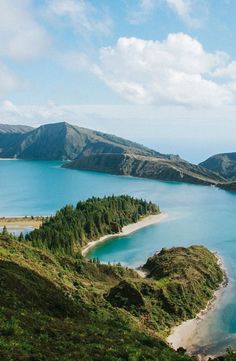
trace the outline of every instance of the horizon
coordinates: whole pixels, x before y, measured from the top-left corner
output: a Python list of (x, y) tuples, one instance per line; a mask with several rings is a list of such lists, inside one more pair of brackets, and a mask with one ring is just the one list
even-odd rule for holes
[[(198, 164), (212, 156), (217, 154), (228, 153), (235, 153), (230, 150), (231, 144), (228, 145), (228, 150), (224, 151), (219, 151), (220, 148), (218, 143), (213, 143), (209, 146), (205, 145), (205, 148), (201, 145), (201, 151), (200, 153), (198, 143), (194, 147), (191, 141), (189, 143), (185, 141), (184, 146), (181, 138), (178, 143), (175, 139), (175, 143), (169, 144), (166, 143), (165, 139), (160, 141), (160, 138), (158, 145), (154, 136), (153, 139), (141, 136), (141, 125), (139, 130), (136, 127), (136, 137), (132, 137), (131, 133), (129, 138), (127, 135), (127, 128), (124, 133), (123, 131), (116, 132), (116, 128), (109, 127), (107, 132), (103, 130), (103, 127), (99, 128), (95, 124), (88, 127), (86, 123), (84, 125), (79, 122), (59, 121), (54, 122), (47, 122), (40, 124), (29, 124), (19, 123), (15, 124), (1, 123), (0, 124), (7, 125), (30, 126), (35, 129), (43, 125), (51, 124), (64, 123), (90, 129), (96, 131), (104, 132), (113, 135), (122, 137), (122, 138), (136, 142), (150, 148), (163, 154), (170, 154), (179, 155), (183, 159), (194, 164)], [(234, 144), (234, 140), (232, 138), (232, 149)], [(178, 152), (178, 148), (182, 150), (182, 153)]]

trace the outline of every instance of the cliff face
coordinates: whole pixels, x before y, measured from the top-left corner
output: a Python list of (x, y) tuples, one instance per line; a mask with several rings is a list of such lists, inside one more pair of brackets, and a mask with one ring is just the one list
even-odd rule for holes
[(86, 170), (92, 170), (120, 175), (129, 175), (137, 177), (149, 178), (154, 179), (172, 181), (186, 182), (198, 184), (214, 184), (221, 181), (221, 177), (201, 167), (180, 160), (150, 156), (150, 157), (132, 154), (94, 154), (87, 156), (82, 155), (72, 162), (64, 164), (64, 167)]

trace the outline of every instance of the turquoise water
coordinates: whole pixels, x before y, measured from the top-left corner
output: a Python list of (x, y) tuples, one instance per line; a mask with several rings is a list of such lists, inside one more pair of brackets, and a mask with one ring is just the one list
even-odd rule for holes
[(210, 312), (204, 321), (200, 324), (199, 334), (196, 347), (204, 347), (209, 353), (223, 350), (230, 344), (236, 348), (236, 224), (235, 220), (236, 208), (236, 194), (226, 192), (212, 187), (208, 187), (166, 182), (115, 176), (101, 173), (70, 170), (60, 168), (61, 162), (33, 161), (0, 161), (0, 216), (50, 215), (58, 209), (68, 203), (75, 204), (78, 200), (85, 199), (93, 195), (100, 196), (111, 194), (129, 194), (159, 203), (161, 209), (169, 214), (169, 218), (162, 223), (145, 228), (125, 237), (114, 239), (98, 246), (90, 252), (89, 257), (96, 257), (105, 262), (111, 261), (120, 262), (125, 265), (137, 266), (144, 263), (147, 258), (161, 248), (179, 245), (203, 244), (209, 248), (220, 253), (228, 270), (230, 282), (219, 301), (215, 310)]

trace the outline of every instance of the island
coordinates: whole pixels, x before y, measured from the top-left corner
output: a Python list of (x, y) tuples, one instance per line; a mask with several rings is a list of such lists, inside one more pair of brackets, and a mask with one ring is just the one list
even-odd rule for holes
[[(145, 278), (141, 277), (136, 270), (124, 267), (119, 264), (102, 264), (96, 259), (88, 259), (82, 255), (82, 248), (105, 234), (114, 234), (130, 223), (138, 222), (146, 217), (161, 214), (158, 206), (152, 203), (126, 196), (94, 198), (78, 203), (76, 207), (66, 206), (55, 215), (43, 221), (39, 229), (33, 231), (26, 237), (15, 237), (7, 232), (6, 227), (0, 235), (0, 281), (1, 287), (0, 310), (1, 315), (0, 336), (0, 359), (8, 361), (31, 360), (43, 361), (66, 360), (116, 361), (125, 360), (158, 360), (189, 361), (194, 360), (180, 347), (176, 352), (166, 341), (173, 327), (185, 320), (196, 316), (199, 311), (204, 308), (222, 282), (224, 276), (216, 256), (203, 246), (180, 247), (161, 250), (147, 260), (142, 269), (148, 274)], [(228, 353), (222, 360), (229, 359)]]

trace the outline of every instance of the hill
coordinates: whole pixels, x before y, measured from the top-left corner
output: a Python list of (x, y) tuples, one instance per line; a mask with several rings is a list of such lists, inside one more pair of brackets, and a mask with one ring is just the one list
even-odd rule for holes
[[(100, 153), (122, 153), (127, 151), (145, 155), (159, 155), (159, 153), (133, 142), (111, 135), (106, 134), (88, 129), (71, 125), (63, 121), (62, 123), (46, 124), (30, 131), (24, 132), (23, 136), (15, 144), (15, 148), (11, 150), (6, 149), (0, 156), (4, 157), (6, 153), (8, 157), (24, 159), (58, 160), (72, 160), (79, 156), (82, 153), (86, 155)], [(12, 132), (10, 126), (7, 126), (4, 134), (7, 135)]]
[(14, 134), (19, 133), (25, 133), (30, 131), (34, 129), (33, 127), (22, 125), (14, 125), (0, 124), (0, 134), (6, 133), (4, 134), (10, 133)]
[(45, 160), (67, 160), (72, 161), (64, 163), (66, 168), (93, 170), (115, 174), (136, 176), (161, 180), (185, 182), (200, 184), (215, 184), (223, 181), (222, 177), (202, 167), (188, 163), (176, 155), (163, 154), (136, 143), (116, 136), (71, 125), (64, 122), (63, 123), (47, 124), (35, 129), (19, 133), (12, 134), (12, 128), (6, 125), (4, 133), (0, 133), (0, 157), (5, 158), (9, 158)]
[[(170, 253), (166, 251), (166, 257), (175, 262), (176, 268), (168, 270), (168, 281), (165, 272), (166, 263), (161, 252), (158, 276), (153, 274), (154, 278), (141, 279), (135, 271), (116, 265), (105, 265), (95, 261), (90, 261), (78, 256), (74, 257), (67, 255), (52, 254), (49, 250), (33, 247), (29, 242), (21, 242), (4, 232), (0, 237), (0, 279), (1, 287), (0, 310), (0, 359), (6, 361), (70, 361), (74, 360), (89, 361), (168, 361), (194, 361), (181, 350), (175, 352), (166, 343), (164, 339), (172, 326), (200, 310), (212, 295), (213, 291), (222, 280), (222, 274), (215, 257), (203, 247), (196, 247), (193, 252), (182, 248), (181, 260), (191, 272), (187, 273), (183, 281), (188, 302), (182, 302), (177, 308), (179, 298), (178, 291), (181, 291), (179, 280), (183, 275), (178, 265), (180, 253), (179, 249), (172, 249)], [(191, 284), (195, 276), (204, 283), (196, 300)], [(197, 266), (198, 257), (201, 261), (201, 268)], [(192, 303), (192, 311), (189, 308), (190, 299)], [(157, 254), (155, 260), (159, 262)]]
[(80, 155), (77, 159), (63, 166), (67, 168), (87, 170), (94, 170), (119, 175), (128, 175), (159, 180), (170, 181), (184, 182), (196, 184), (204, 184), (206, 185), (215, 184), (223, 181), (222, 177), (197, 165), (194, 165), (178, 158), (171, 157), (147, 156), (132, 153), (114, 154), (106, 154), (102, 154)]
[(231, 152), (233, 153), (225, 153), (214, 155), (209, 158), (199, 165), (222, 176), (223, 177), (228, 180), (236, 180), (236, 153)]
[(24, 135), (29, 132), (33, 130), (33, 128), (28, 126), (0, 124), (0, 157), (7, 158), (14, 158), (15, 150), (16, 152), (16, 147), (21, 143), (24, 138)]
[(176, 247), (169, 249), (163, 249), (154, 256), (149, 258), (143, 267), (148, 273), (148, 277), (163, 283), (165, 281), (162, 289), (163, 293), (162, 295), (167, 311), (185, 318), (193, 318), (199, 309), (204, 309), (207, 302), (212, 295), (212, 290), (216, 288), (223, 280), (222, 276), (222, 272), (219, 267), (216, 267), (216, 259), (215, 255), (209, 252), (205, 247), (199, 246), (192, 246), (188, 248), (180, 247)]

